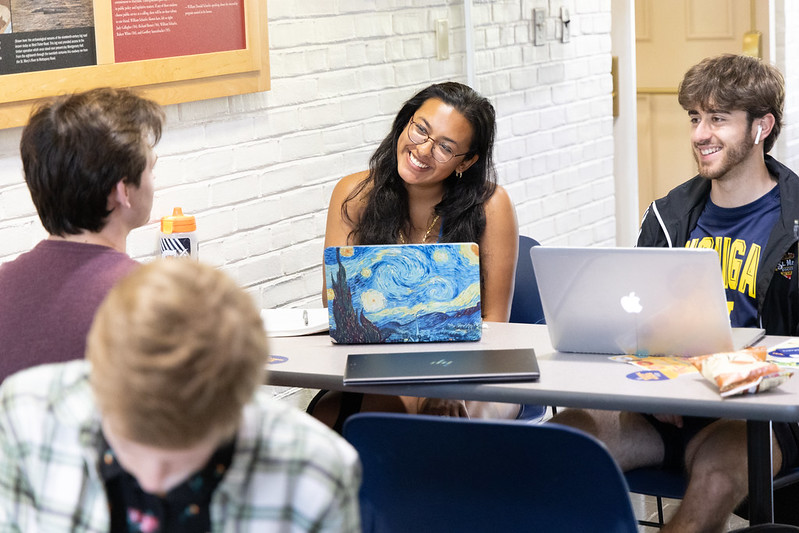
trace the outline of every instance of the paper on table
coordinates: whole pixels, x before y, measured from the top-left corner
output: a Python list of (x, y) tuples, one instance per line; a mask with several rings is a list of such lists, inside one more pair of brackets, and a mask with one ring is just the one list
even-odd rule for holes
[(768, 360), (780, 366), (787, 367), (799, 367), (799, 338), (791, 338), (770, 348), (768, 351)]
[(268, 336), (276, 337), (299, 336), (328, 331), (329, 325), (327, 308), (313, 308), (309, 309), (266, 309), (261, 311), (261, 316)]
[(611, 357), (612, 360), (623, 362), (651, 371), (658, 371), (670, 379), (673, 379), (681, 375), (685, 374), (698, 372), (695, 366), (689, 361), (687, 357), (671, 356), (653, 356), (625, 355)]

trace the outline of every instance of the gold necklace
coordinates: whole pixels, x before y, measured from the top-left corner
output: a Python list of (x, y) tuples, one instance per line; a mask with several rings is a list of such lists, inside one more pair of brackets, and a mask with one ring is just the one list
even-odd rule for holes
[[(439, 219), (439, 215), (436, 214), (433, 218), (431, 223), (427, 229), (423, 237), (421, 242), (422, 244), (426, 243), (428, 237), (435, 226)], [(407, 244), (402, 230), (399, 230), (399, 238), (400, 244)]]

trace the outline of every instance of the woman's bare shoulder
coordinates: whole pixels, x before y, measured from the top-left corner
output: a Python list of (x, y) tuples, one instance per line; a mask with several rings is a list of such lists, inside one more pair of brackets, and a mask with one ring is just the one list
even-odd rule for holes
[(361, 211), (365, 204), (368, 185), (362, 186), (368, 178), (368, 171), (363, 171), (346, 176), (338, 181), (333, 190), (328, 208), (325, 239), (325, 246), (347, 244), (349, 237), (360, 217)]
[(334, 191), (335, 194), (340, 195), (345, 198), (349, 196), (354, 191), (368, 178), (369, 173), (368, 169), (363, 171), (354, 173), (340, 179), (336, 185)]

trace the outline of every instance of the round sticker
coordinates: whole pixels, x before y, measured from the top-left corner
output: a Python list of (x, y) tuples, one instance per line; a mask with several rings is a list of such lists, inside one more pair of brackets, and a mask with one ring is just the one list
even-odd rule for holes
[(267, 364), (277, 364), (284, 363), (288, 361), (288, 358), (283, 356), (269, 355), (268, 357)]
[(671, 379), (661, 372), (656, 370), (644, 370), (628, 374), (626, 377), (629, 379), (637, 381), (658, 381)]

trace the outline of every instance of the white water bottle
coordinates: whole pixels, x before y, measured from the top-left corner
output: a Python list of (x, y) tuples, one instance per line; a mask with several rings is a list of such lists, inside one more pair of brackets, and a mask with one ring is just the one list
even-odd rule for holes
[(190, 257), (194, 259), (198, 259), (198, 245), (196, 235), (196, 224), (195, 217), (190, 215), (184, 215), (181, 207), (175, 207), (171, 216), (161, 217), (160, 248), (161, 257)]

